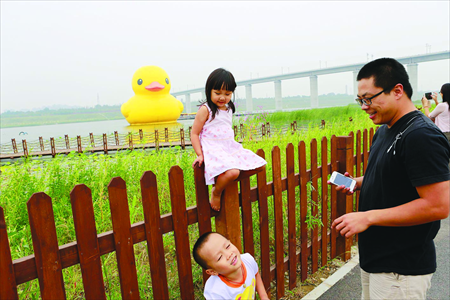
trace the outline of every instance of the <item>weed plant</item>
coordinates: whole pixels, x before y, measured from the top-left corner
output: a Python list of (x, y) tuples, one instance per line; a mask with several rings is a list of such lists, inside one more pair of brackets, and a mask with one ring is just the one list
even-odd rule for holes
[[(54, 159), (47, 161), (29, 158), (1, 167), (0, 204), (4, 209), (13, 260), (32, 254), (33, 250), (26, 203), (35, 192), (44, 192), (52, 198), (57, 233), (59, 244), (62, 245), (76, 240), (70, 202), (70, 192), (76, 184), (85, 184), (91, 189), (98, 234), (112, 229), (107, 186), (113, 177), (119, 176), (126, 182), (131, 221), (135, 223), (144, 219), (141, 200), (139, 179), (146, 170), (154, 171), (157, 179), (161, 215), (171, 211), (168, 172), (172, 166), (177, 165), (183, 170), (187, 206), (196, 205), (192, 163), (195, 158), (195, 153), (192, 149), (182, 150), (177, 146), (161, 151), (147, 150), (121, 151), (112, 155), (71, 153), (67, 155), (57, 155)], [(267, 182), (272, 181), (272, 163), (271, 152), (274, 146), (280, 146), (281, 156), (282, 177), (286, 176), (286, 163), (285, 150), (288, 143), (293, 143), (295, 150), (295, 169), (298, 173), (298, 155), (297, 146), (301, 140), (306, 143), (308, 170), (310, 165), (309, 156), (309, 146), (312, 139), (317, 139), (320, 165), (320, 141), (323, 136), (330, 139), (332, 135), (344, 135), (374, 126), (367, 115), (354, 105), (345, 107), (311, 110), (256, 116), (247, 120), (244, 124), (247, 128), (262, 122), (270, 122), (279, 124), (311, 120), (307, 128), (288, 134), (275, 131), (261, 139), (244, 139), (243, 147), (256, 152), (259, 148), (264, 150), (267, 162)], [(135, 245), (140, 292), (147, 297), (151, 297), (151, 281), (146, 242)], [(103, 272), (108, 297), (112, 299), (120, 297), (120, 290), (114, 252), (102, 257)], [(67, 296), (71, 298), (83, 298), (82, 281), (78, 265), (64, 270)], [(179, 298), (179, 288), (176, 264), (168, 263), (167, 268), (171, 298)], [(174, 237), (169, 233), (164, 236), (165, 254), (168, 262), (176, 260)], [(20, 298), (30, 298), (38, 289), (37, 280), (19, 286)], [(253, 222), (257, 261), (259, 250), (259, 218), (257, 203), (253, 203), (254, 217)], [(194, 284), (196, 288), (196, 295), (201, 296), (202, 281), (200, 268), (193, 262)], [(197, 224), (189, 226), (189, 234), (192, 246), (198, 236)], [(308, 211), (308, 223), (310, 228), (321, 225), (321, 221)], [(269, 220), (273, 220), (273, 201), (269, 200)], [(271, 242), (274, 246), (274, 233), (273, 222), (270, 222)], [(325, 127), (319, 126), (317, 120), (326, 119)], [(256, 186), (256, 175), (251, 180), (251, 186)], [(287, 221), (287, 209), (283, 213)]]

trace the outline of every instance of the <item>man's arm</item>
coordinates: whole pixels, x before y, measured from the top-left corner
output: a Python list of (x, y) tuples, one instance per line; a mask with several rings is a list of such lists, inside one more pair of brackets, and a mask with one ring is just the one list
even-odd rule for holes
[(260, 275), (259, 272), (255, 275), (256, 283), (256, 287), (255, 287), (258, 294), (261, 300), (268, 300), (269, 298), (266, 291)]
[(450, 181), (445, 181), (421, 186), (416, 188), (420, 198), (396, 207), (384, 209), (373, 210), (361, 212), (348, 213), (334, 220), (331, 226), (347, 238), (364, 231), (369, 227), (374, 225), (379, 226), (389, 226), (394, 227), (418, 225), (447, 218), (449, 214), (450, 204)]

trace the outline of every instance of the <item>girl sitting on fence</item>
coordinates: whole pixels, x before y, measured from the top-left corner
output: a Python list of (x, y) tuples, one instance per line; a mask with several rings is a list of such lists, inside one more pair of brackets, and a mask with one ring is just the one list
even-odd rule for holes
[(201, 104), (193, 124), (191, 132), (191, 138), (192, 144), (197, 156), (193, 163), (193, 166), (198, 163), (199, 167), (204, 161), (205, 165), (205, 180), (207, 185), (213, 185), (210, 202), (212, 209), (219, 211), (221, 195), (225, 187), (239, 176), (241, 170), (250, 170), (258, 168), (265, 165), (266, 161), (251, 151), (243, 148), (242, 145), (234, 140), (234, 132), (232, 128), (232, 115), (235, 111), (235, 107), (231, 98), (236, 87), (236, 83), (232, 74), (224, 69), (220, 68), (213, 71), (209, 76), (207, 80), (205, 89), (206, 97), (206, 101)]

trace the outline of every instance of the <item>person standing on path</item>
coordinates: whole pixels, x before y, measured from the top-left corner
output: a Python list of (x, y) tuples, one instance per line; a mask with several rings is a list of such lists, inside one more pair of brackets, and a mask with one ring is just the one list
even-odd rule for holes
[(431, 119), (441, 130), (446, 136), (450, 142), (450, 83), (445, 83), (441, 88), (439, 93), (443, 99), (442, 103), (438, 103), (437, 97), (437, 93), (433, 93), (431, 96), (434, 101), (436, 105), (435, 109), (430, 114), (429, 109), (430, 105), (428, 100), (425, 96), (422, 98), (422, 102), (425, 115)]
[[(358, 212), (348, 213), (334, 220), (331, 227), (347, 238), (359, 233), (358, 243), (360, 259), (362, 290), (362, 299), (425, 299), (427, 291), (430, 287), (432, 274), (436, 271), (436, 253), (433, 240), (440, 228), (440, 220), (449, 217), (450, 175), (448, 164), (450, 156), (450, 146), (444, 134), (430, 119), (416, 109), (411, 100), (412, 90), (407, 73), (403, 65), (391, 58), (381, 58), (368, 63), (358, 72), (358, 102), (374, 124), (381, 125), (373, 137), (367, 169), (363, 177), (354, 178), (357, 182), (355, 189), (361, 190)], [(338, 185), (337, 190), (350, 195), (355, 191)]]

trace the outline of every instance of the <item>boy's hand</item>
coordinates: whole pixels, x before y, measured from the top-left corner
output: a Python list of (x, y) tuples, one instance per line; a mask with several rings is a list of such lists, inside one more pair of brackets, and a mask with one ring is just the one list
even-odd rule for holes
[(201, 155), (197, 157), (194, 161), (192, 166), (195, 167), (196, 164), (198, 163), (199, 168), (202, 164), (204, 159), (203, 160), (203, 155)]

